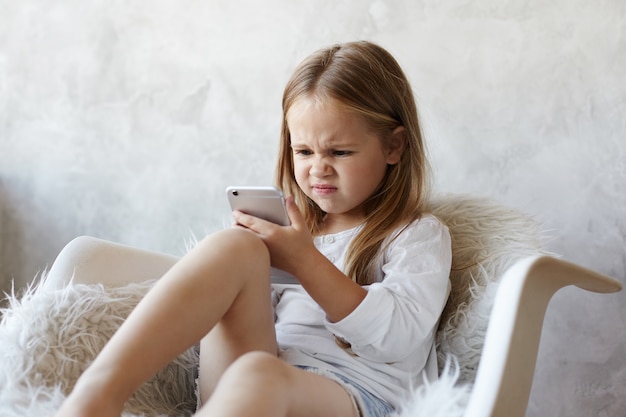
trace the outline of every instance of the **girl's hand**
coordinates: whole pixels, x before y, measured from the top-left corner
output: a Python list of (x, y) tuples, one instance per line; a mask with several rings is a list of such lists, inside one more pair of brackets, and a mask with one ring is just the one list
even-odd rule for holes
[(265, 243), (270, 253), (272, 266), (283, 270), (295, 276), (311, 296), (325, 311), (330, 321), (338, 321), (346, 317), (365, 297), (367, 291), (354, 282), (337, 268), (316, 249), (311, 235), (302, 215), (291, 196), (286, 201), (287, 212), (292, 224), (288, 226), (282, 226), (236, 211), (232, 213), (239, 227), (244, 227), (259, 236)]
[(286, 197), (286, 204), (287, 212), (291, 222), (290, 226), (281, 226), (265, 220), (237, 211), (233, 211), (233, 216), (238, 226), (246, 229), (254, 233), (264, 241), (270, 253), (272, 266), (283, 270), (297, 276), (297, 268), (303, 258), (313, 251), (317, 251), (313, 243), (312, 237), (306, 225), (303, 217), (299, 209), (295, 203), (293, 197)]

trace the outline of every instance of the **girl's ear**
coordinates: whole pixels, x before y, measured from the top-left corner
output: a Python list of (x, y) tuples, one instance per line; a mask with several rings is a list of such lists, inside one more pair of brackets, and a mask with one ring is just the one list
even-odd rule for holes
[(397, 126), (391, 133), (387, 141), (387, 147), (386, 152), (387, 160), (387, 164), (394, 165), (400, 162), (403, 153), (407, 145), (407, 139), (406, 128), (403, 126)]

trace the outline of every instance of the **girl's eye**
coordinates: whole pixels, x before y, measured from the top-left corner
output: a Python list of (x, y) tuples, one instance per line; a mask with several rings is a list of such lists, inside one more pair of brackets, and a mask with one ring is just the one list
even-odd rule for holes
[(313, 153), (309, 150), (304, 149), (300, 149), (298, 150), (294, 150), (294, 152), (296, 155), (305, 156), (309, 156)]
[(344, 150), (335, 150), (332, 152), (334, 156), (340, 157), (349, 156), (352, 152)]

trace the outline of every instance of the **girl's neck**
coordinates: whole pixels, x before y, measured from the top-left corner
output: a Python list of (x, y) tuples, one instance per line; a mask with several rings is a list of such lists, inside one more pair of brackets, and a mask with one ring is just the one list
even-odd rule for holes
[(364, 222), (364, 219), (360, 218), (351, 217), (335, 216), (326, 215), (321, 225), (319, 230), (318, 235), (325, 235), (338, 233), (343, 231), (348, 230), (360, 225)]

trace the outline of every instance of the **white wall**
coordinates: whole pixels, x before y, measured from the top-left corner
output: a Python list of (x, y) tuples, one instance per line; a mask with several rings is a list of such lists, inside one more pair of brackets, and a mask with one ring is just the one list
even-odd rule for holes
[[(626, 8), (622, 0), (554, 0), (372, 1), (204, 0), (130, 2), (115, 0), (0, 1), (0, 284), (6, 289), (14, 277), (19, 287), (52, 262), (65, 243), (81, 233), (181, 255), (191, 234), (201, 235), (230, 221), (222, 190), (229, 184), (265, 184), (271, 182), (280, 117), (280, 101), (283, 85), (297, 62), (311, 51), (331, 43), (365, 38), (382, 44), (396, 56), (413, 82), (432, 154), (438, 190), (486, 195), (535, 215), (553, 235), (548, 248), (577, 263), (624, 280), (626, 264)], [(625, 411), (626, 361), (626, 293), (605, 296), (568, 288), (557, 295), (548, 312), (528, 416), (623, 416)]]

